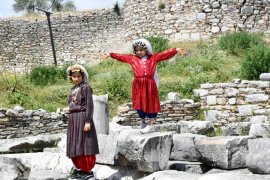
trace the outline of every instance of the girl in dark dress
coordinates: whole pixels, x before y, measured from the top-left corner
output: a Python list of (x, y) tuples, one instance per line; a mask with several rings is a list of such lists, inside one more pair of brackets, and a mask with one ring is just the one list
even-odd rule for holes
[(91, 170), (94, 166), (96, 161), (95, 155), (99, 153), (97, 138), (95, 127), (93, 119), (93, 108), (92, 90), (88, 82), (88, 74), (84, 67), (80, 65), (73, 65), (67, 69), (67, 71), (69, 78), (74, 85), (71, 89), (68, 99), (69, 109), (68, 115), (69, 113), (67, 136), (67, 156), (72, 159), (73, 163), (77, 169), (74, 170), (70, 178), (83, 179), (88, 179), (94, 176)]

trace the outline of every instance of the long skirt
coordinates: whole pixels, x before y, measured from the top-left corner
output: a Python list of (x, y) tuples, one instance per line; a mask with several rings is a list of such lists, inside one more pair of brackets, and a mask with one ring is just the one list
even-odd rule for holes
[(86, 112), (77, 112), (69, 114), (68, 126), (67, 135), (67, 155), (70, 159), (77, 156), (94, 155), (99, 153), (98, 143), (97, 138), (94, 122), (91, 122), (91, 127), (90, 131), (86, 132), (83, 131), (86, 121), (85, 123), (86, 116)]
[(133, 109), (141, 110), (146, 113), (158, 113), (160, 110), (160, 103), (159, 99), (158, 90), (154, 78), (149, 78), (145, 77), (147, 78), (135, 78), (133, 82), (132, 91), (132, 97), (133, 105)]

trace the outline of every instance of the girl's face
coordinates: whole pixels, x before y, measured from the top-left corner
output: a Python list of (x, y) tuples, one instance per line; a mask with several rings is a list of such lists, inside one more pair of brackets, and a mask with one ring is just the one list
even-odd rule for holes
[(83, 78), (82, 74), (78, 72), (74, 72), (76, 73), (72, 73), (71, 78), (73, 84), (78, 85), (82, 82)]
[(147, 55), (147, 51), (146, 50), (142, 48), (137, 46), (136, 48), (135, 46), (135, 51), (137, 56), (141, 58)]

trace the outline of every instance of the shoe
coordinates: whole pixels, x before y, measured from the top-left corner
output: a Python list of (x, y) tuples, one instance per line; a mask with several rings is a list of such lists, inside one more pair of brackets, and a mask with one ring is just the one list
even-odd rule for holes
[(84, 173), (79, 169), (73, 169), (70, 176), (69, 175), (69, 179), (77, 179), (80, 175), (80, 174)]
[(84, 172), (80, 173), (78, 177), (76, 178), (79, 180), (89, 180), (89, 179), (94, 177), (94, 173), (92, 171), (90, 172)]
[(154, 126), (152, 125), (147, 125), (145, 128), (140, 130), (141, 133), (144, 134), (151, 133), (156, 131)]
[(140, 129), (144, 129), (147, 125), (147, 123), (142, 123)]

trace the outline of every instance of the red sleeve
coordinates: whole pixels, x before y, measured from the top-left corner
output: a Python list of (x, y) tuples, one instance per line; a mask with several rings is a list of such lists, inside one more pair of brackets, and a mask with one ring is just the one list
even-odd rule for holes
[(115, 59), (121, 62), (127, 63), (131, 63), (130, 62), (132, 58), (132, 55), (128, 55), (115, 53), (110, 53), (111, 58)]
[(178, 52), (176, 49), (177, 48), (172, 48), (174, 49), (167, 50), (163, 52), (154, 54), (155, 58), (158, 62), (162, 61), (167, 60), (175, 56)]

